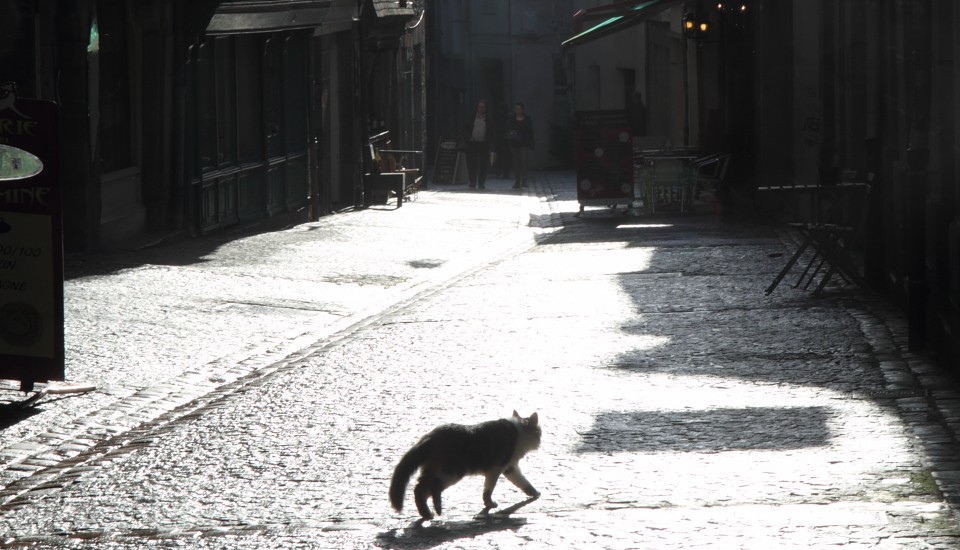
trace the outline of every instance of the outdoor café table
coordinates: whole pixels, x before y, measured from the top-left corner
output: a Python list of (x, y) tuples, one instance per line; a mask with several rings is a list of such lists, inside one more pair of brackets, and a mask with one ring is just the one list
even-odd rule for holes
[[(852, 246), (858, 241), (866, 222), (870, 184), (873, 174), (865, 174), (860, 181), (856, 181), (856, 172), (845, 171), (840, 182), (832, 185), (799, 185), (761, 186), (756, 189), (763, 192), (788, 192), (809, 194), (811, 205), (809, 222), (790, 224), (801, 232), (802, 242), (766, 290), (766, 294), (772, 293), (809, 247), (815, 252), (797, 282), (795, 288), (807, 280), (805, 288), (810, 285), (823, 265), (827, 268), (814, 293), (821, 292), (830, 278), (835, 274), (862, 286), (863, 279), (851, 253)], [(824, 197), (834, 199), (825, 202)], [(816, 267), (810, 272), (816, 262)]]

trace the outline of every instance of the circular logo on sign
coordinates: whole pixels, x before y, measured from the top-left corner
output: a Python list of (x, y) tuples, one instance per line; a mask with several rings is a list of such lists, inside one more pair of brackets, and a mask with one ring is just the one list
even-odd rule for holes
[(0, 307), (0, 337), (10, 345), (20, 347), (30, 346), (37, 342), (43, 333), (43, 319), (40, 313), (31, 305), (20, 302), (9, 302)]

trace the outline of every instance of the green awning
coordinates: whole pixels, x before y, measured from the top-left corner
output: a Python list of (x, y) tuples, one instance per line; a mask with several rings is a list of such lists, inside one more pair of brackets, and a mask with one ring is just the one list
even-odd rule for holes
[(231, 0), (219, 2), (206, 27), (206, 34), (216, 35), (269, 32), (297, 29), (317, 29), (329, 25), (352, 23), (356, 16), (356, 4), (354, 0), (281, 0), (259, 1)]
[(602, 7), (591, 9), (597, 14), (593, 17), (609, 15), (609, 17), (569, 38), (561, 43), (564, 48), (578, 46), (594, 40), (636, 25), (672, 6), (683, 3), (683, 0), (647, 0), (642, 2), (637, 2), (631, 6), (623, 6), (619, 4), (607, 6), (610, 10), (606, 10)]

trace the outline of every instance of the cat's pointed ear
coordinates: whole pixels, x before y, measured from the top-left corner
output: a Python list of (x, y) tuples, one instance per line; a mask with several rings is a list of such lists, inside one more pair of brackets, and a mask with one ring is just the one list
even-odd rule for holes
[(530, 426), (534, 426), (538, 425), (538, 416), (537, 412), (533, 412), (529, 418)]
[(514, 411), (513, 409), (513, 417), (520, 419), (522, 418), (515, 409)]

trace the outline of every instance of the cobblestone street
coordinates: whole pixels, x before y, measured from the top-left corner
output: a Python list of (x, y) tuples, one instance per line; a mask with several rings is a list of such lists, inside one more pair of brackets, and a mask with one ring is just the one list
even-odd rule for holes
[[(579, 215), (571, 172), (539, 173), (530, 195), (511, 192), (505, 179), (476, 194), (452, 187), (428, 190), (399, 210), (385, 207), (345, 214), (281, 231), (216, 242), (205, 240), (74, 262), (67, 288), (68, 377), (99, 385), (93, 394), (40, 400), (35, 410), (0, 423), (0, 547), (317, 548), (749, 548), (952, 549), (960, 547), (956, 506), (960, 504), (960, 392), (952, 379), (905, 349), (905, 330), (896, 310), (863, 291), (831, 286), (821, 298), (784, 284), (768, 297), (763, 291), (794, 246), (789, 235), (769, 225), (702, 214), (673, 217), (628, 216), (596, 208)], [(532, 501), (504, 480), (494, 494), (501, 511), (480, 517), (483, 478), (468, 478), (444, 492), (444, 516), (419, 523), (409, 490), (403, 514), (390, 509), (386, 491), (395, 464), (420, 435), (442, 422), (473, 423), (507, 416), (515, 409), (524, 416), (537, 411), (543, 428), (543, 446), (520, 461), (525, 475), (543, 495)]]

